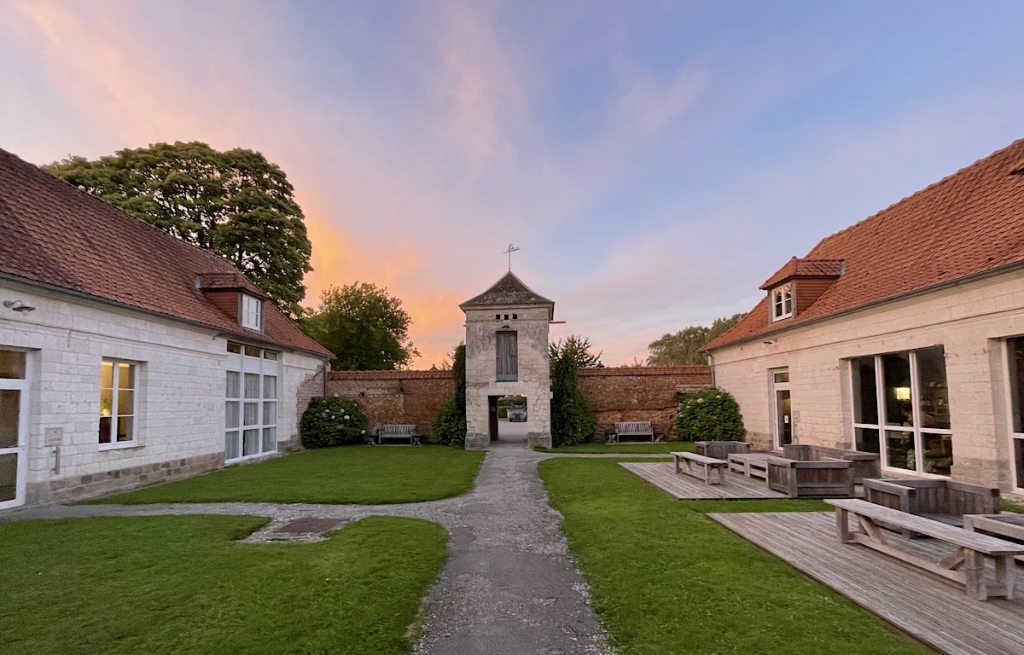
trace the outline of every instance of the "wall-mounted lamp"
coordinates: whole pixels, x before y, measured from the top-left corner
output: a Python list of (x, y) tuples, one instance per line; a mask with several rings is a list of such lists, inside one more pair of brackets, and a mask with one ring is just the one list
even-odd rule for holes
[(895, 395), (896, 400), (901, 400), (905, 401), (910, 400), (910, 387), (894, 387)]
[(35, 307), (27, 305), (21, 300), (8, 300), (3, 302), (3, 306), (19, 313), (26, 313), (34, 311)]

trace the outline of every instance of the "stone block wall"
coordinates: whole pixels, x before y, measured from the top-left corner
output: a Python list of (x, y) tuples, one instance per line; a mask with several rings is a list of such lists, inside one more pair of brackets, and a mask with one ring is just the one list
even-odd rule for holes
[(672, 420), (676, 412), (674, 397), (677, 392), (697, 391), (711, 386), (710, 366), (681, 366), (677, 367), (640, 367), (579, 369), (578, 374), (579, 387), (597, 421), (597, 438), (613, 433), (615, 422), (650, 420), (656, 435), (674, 439)]

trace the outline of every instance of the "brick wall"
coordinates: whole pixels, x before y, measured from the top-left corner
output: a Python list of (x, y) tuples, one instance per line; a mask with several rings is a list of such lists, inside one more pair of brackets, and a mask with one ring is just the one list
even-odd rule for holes
[[(673, 400), (676, 391), (692, 391), (710, 386), (711, 376), (708, 366), (580, 369), (579, 386), (597, 420), (599, 436), (610, 433), (616, 421), (651, 420), (657, 435), (671, 435), (671, 418), (675, 411)], [(439, 405), (455, 391), (450, 371), (342, 371), (329, 373), (328, 393), (354, 399), (367, 416), (369, 430), (383, 423), (415, 423), (420, 433), (429, 434), (430, 424)]]

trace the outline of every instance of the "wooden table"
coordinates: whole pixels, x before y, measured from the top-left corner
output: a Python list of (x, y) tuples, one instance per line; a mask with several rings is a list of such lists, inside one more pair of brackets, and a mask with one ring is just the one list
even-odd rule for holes
[[(1024, 546), (929, 519), (857, 499), (834, 499), (824, 501), (836, 507), (836, 518), (840, 541), (845, 544), (854, 543), (862, 545), (964, 585), (967, 595), (979, 601), (998, 596), (1014, 599), (1016, 573), (1013, 556), (1024, 555)], [(956, 552), (937, 563), (921, 556), (909, 553), (890, 544), (876, 521), (881, 522), (940, 540), (956, 546)], [(985, 559), (994, 561), (996, 586), (990, 587), (985, 579)], [(849, 530), (849, 515), (855, 516), (859, 530)]]

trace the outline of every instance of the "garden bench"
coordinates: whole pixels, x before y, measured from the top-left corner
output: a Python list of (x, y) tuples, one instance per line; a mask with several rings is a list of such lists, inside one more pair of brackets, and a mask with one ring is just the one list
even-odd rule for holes
[(957, 526), (963, 525), (963, 516), (967, 514), (998, 514), (1000, 510), (1000, 489), (943, 479), (869, 479), (864, 481), (864, 497), (866, 501), (911, 514), (922, 516)]
[(747, 477), (754, 478), (759, 478), (767, 482), (768, 476), (768, 467), (767, 460), (769, 453), (734, 453), (729, 455), (727, 460), (730, 471), (739, 473)]
[[(726, 461), (689, 452), (671, 452), (670, 455), (674, 458), (676, 474), (685, 473), (701, 479), (707, 484), (721, 484), (724, 479), (724, 474), (728, 465)], [(717, 481), (712, 481), (711, 471), (717, 471)]]
[(876, 454), (808, 444), (787, 444), (782, 446), (783, 452), (783, 457), (794, 460), (803, 461), (821, 461), (827, 459), (842, 459), (850, 461), (853, 470), (854, 484), (862, 484), (864, 479), (881, 478), (880, 456)]
[(411, 445), (421, 445), (421, 435), (416, 434), (416, 426), (413, 424), (384, 424), (377, 427), (376, 434), (378, 445), (382, 444), (384, 439), (408, 439)]
[(609, 438), (608, 443), (620, 443), (620, 437), (650, 437), (652, 443), (661, 440), (656, 438), (650, 421), (634, 421), (630, 422), (615, 422), (615, 433)]
[[(1024, 514), (1012, 513), (968, 515), (963, 516), (963, 527), (969, 531), (989, 534), (1019, 543), (1024, 543)], [(1024, 556), (1018, 556), (1016, 561), (1024, 563)]]
[(818, 498), (831, 497), (848, 498), (854, 496), (854, 480), (850, 460), (822, 457), (820, 461), (804, 461), (772, 456), (767, 458), (767, 481), (770, 489), (784, 493), (793, 498)]
[(738, 453), (742, 454), (749, 453), (750, 447), (749, 443), (738, 441), (697, 441), (695, 444), (695, 452), (701, 455), (727, 461), (729, 454)]
[[(856, 499), (834, 499), (824, 501), (836, 507), (836, 519), (840, 541), (844, 544), (860, 544), (963, 585), (968, 596), (980, 600), (1000, 596), (1013, 600), (1016, 574), (1013, 557), (1024, 554), (1024, 546), (919, 516)], [(956, 551), (939, 562), (903, 550), (889, 543), (877, 522), (883, 522), (907, 531), (922, 534), (956, 546)], [(994, 561), (996, 585), (990, 588), (985, 579), (985, 559)], [(850, 531), (848, 517), (852, 514), (856, 520), (858, 529)]]

